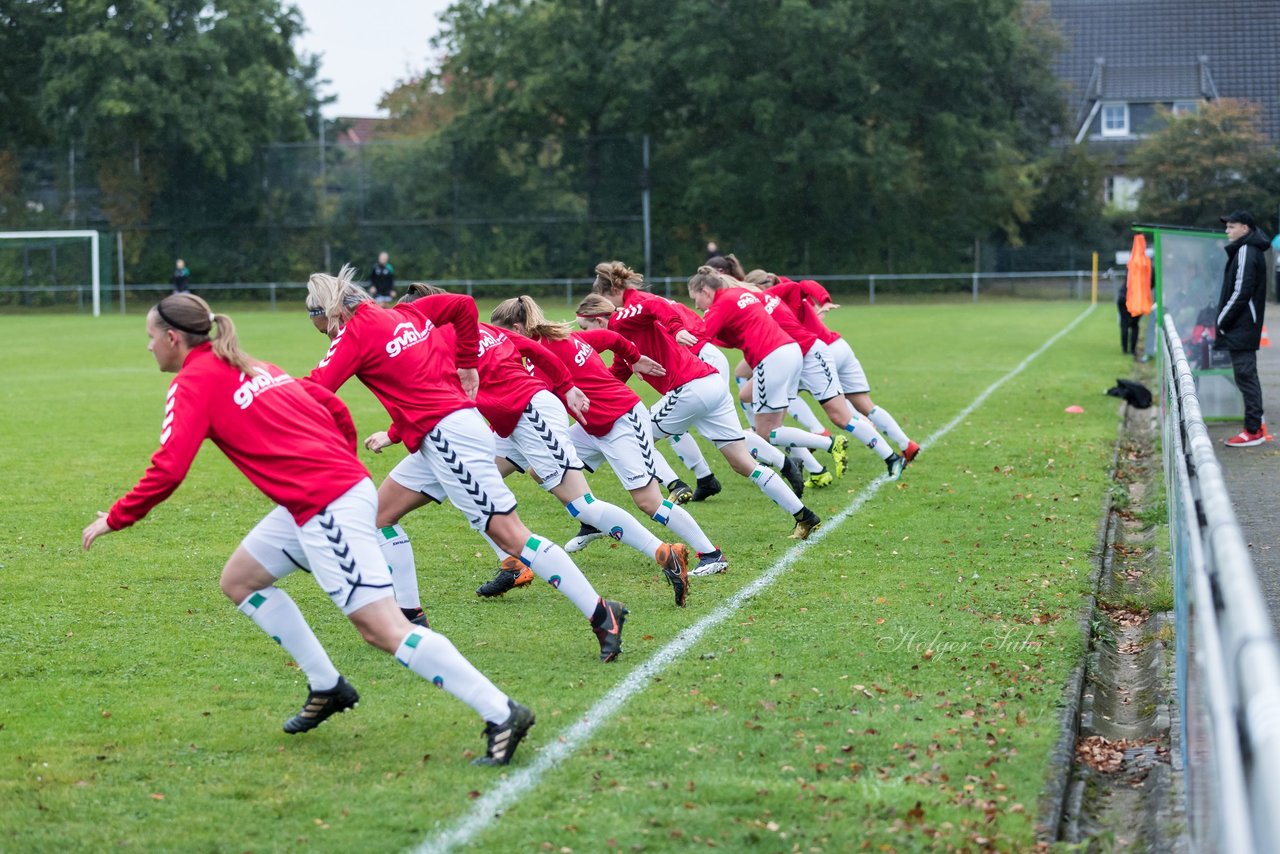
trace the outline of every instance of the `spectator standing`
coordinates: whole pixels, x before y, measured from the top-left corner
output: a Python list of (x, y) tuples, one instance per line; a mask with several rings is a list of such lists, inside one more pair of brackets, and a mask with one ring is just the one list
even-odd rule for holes
[(1248, 211), (1238, 210), (1221, 218), (1229, 242), (1225, 249), (1227, 256), (1216, 319), (1216, 332), (1213, 348), (1229, 351), (1236, 385), (1244, 398), (1244, 431), (1224, 441), (1228, 447), (1247, 447), (1261, 444), (1267, 439), (1263, 423), (1263, 404), (1256, 360), (1264, 317), (1266, 282), (1266, 253), (1270, 240), (1257, 226), (1256, 222)]
[(171, 284), (173, 289), (173, 293), (185, 293), (189, 291), (190, 270), (187, 267), (184, 260), (180, 258), (175, 261), (175, 268), (171, 278)]
[(389, 303), (395, 297), (394, 284), (394, 270), (389, 261), (389, 254), (384, 251), (379, 254), (377, 262), (371, 270), (369, 292), (376, 302), (383, 304)]
[(709, 241), (706, 246), (706, 256), (708, 260), (712, 258), (721, 256), (722, 254), (719, 249), (717, 243), (714, 241)]

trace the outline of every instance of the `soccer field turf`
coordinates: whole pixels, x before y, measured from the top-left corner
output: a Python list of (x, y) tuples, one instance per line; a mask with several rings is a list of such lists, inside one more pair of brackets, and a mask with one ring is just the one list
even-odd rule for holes
[[(725, 491), (688, 508), (731, 561), (728, 574), (692, 581), (688, 608), (677, 609), (658, 569), (638, 553), (599, 541), (574, 557), (599, 591), (629, 606), (622, 658), (603, 666), (587, 623), (567, 600), (541, 583), (484, 601), (473, 590), (493, 573), (492, 554), (453, 508), (433, 506), (406, 516), (430, 621), (498, 685), (539, 715), (509, 769), (470, 766), (484, 745), (476, 715), (362, 641), (308, 576), (296, 574), (283, 582), (362, 699), (358, 708), (301, 737), (279, 729), (306, 697), (305, 681), (285, 654), (219, 593), (222, 563), (270, 505), (208, 444), (182, 487), (143, 522), (79, 551), (80, 529), (135, 482), (155, 448), (168, 380), (147, 352), (142, 317), (0, 317), (4, 466), (0, 566), (5, 604), (0, 631), (0, 850), (398, 850), (452, 839), (481, 850), (673, 850), (708, 844), (727, 849), (826, 851), (887, 844), (896, 849), (1030, 846), (1066, 677), (1084, 652), (1078, 627), (1117, 429), (1117, 403), (1102, 393), (1130, 364), (1115, 348), (1113, 312), (1101, 305), (953, 424), (967, 407), (1083, 314), (1084, 304), (1062, 302), (990, 302), (972, 305), (847, 307), (827, 316), (848, 337), (872, 380), (873, 395), (919, 443), (945, 429), (898, 481), (869, 487), (885, 470), (874, 454), (852, 447), (849, 475), (804, 500), (829, 520), (860, 500), (839, 526), (795, 556), (789, 519), (704, 446)], [(236, 324), (248, 352), (304, 375), (328, 346), (302, 313), (240, 313)], [(563, 544), (578, 526), (527, 478), (510, 479), (531, 529)], [(354, 381), (342, 390), (362, 436), (387, 426), (381, 407)], [(624, 698), (581, 742), (569, 729), (606, 697)], [(630, 509), (628, 498), (607, 468), (590, 477), (594, 493)], [(379, 483), (404, 451), (361, 455)], [(629, 683), (627, 675), (657, 655), (670, 664)], [(769, 572), (772, 582), (736, 603), (732, 596)], [(503, 810), (500, 821), (473, 813), (476, 804)], [(667, 646), (698, 625), (686, 647)], [(535, 764), (554, 745), (559, 762)], [(552, 318), (572, 312), (549, 302)]]

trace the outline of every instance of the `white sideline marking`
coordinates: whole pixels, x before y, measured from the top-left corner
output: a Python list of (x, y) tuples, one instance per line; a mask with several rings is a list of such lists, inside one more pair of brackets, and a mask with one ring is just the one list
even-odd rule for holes
[[(736, 612), (746, 601), (770, 586), (800, 557), (811, 547), (822, 540), (862, 507), (889, 480), (883, 474), (862, 490), (848, 506), (829, 519), (809, 538), (792, 547), (762, 574), (691, 626), (631, 672), (604, 697), (583, 714), (582, 718), (548, 743), (530, 764), (514, 771), (508, 777), (475, 801), (471, 809), (450, 827), (427, 839), (414, 850), (416, 854), (436, 854), (467, 844), (476, 834), (490, 826), (495, 817), (527, 791), (535, 787), (547, 771), (569, 757), (651, 680), (687, 651), (707, 633)], [(926, 450), (957, 426), (1004, 384), (1020, 373), (1035, 359), (1084, 320), (1096, 306), (1092, 305), (1004, 376), (993, 383), (956, 416), (919, 444)]]

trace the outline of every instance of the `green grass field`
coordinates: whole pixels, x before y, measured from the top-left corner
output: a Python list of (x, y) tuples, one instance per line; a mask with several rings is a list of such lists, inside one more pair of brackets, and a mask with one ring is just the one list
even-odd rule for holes
[[(687, 610), (676, 609), (656, 568), (631, 551), (593, 543), (578, 562), (601, 592), (629, 606), (624, 656), (614, 665), (598, 664), (595, 637), (569, 602), (540, 583), (490, 602), (472, 591), (492, 574), (491, 553), (452, 508), (431, 507), (407, 517), (430, 621), (499, 685), (537, 712), (538, 723), (506, 772), (468, 764), (484, 742), (470, 710), (363, 643), (310, 579), (299, 574), (283, 582), (362, 697), (359, 708), (302, 737), (279, 729), (306, 696), (302, 674), (216, 588), (221, 565), (269, 504), (209, 445), (182, 488), (138, 526), (79, 551), (80, 530), (138, 478), (155, 446), (167, 382), (146, 351), (142, 316), (0, 318), (4, 466), (0, 566), (0, 850), (360, 851), (408, 849), (465, 821), (477, 798), (529, 765), (634, 669), (788, 553), (790, 521), (709, 453), (726, 491), (691, 510), (732, 561), (730, 573), (693, 582)], [(555, 851), (720, 849), (790, 851), (1028, 848), (1067, 676), (1084, 651), (1078, 625), (1117, 427), (1117, 405), (1102, 393), (1129, 365), (1115, 349), (1113, 311), (1102, 305), (924, 452), (899, 483), (886, 484), (767, 587), (713, 627), (579, 746), (467, 839), (475, 850)], [(834, 312), (871, 376), (875, 397), (921, 443), (1082, 313), (1080, 303), (994, 302), (973, 305), (863, 307)], [(240, 334), (249, 352), (303, 375), (325, 351), (325, 340), (297, 313), (239, 315)], [(577, 528), (559, 504), (522, 478), (512, 483), (529, 527), (563, 543)], [(832, 517), (884, 472), (877, 457), (855, 449), (847, 478), (805, 500)], [(363, 435), (386, 426), (377, 402), (354, 382), (342, 391)], [(593, 491), (627, 507), (617, 481), (605, 470), (593, 476)], [(364, 458), (379, 482), (402, 452)]]

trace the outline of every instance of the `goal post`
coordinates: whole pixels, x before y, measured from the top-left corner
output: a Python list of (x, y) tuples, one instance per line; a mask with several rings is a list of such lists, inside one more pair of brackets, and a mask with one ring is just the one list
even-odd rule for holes
[(90, 242), (90, 252), (89, 263), (92, 291), (92, 313), (95, 317), (101, 314), (101, 283), (99, 245), (99, 232), (95, 230), (48, 230), (46, 231), (22, 231), (0, 232), (0, 241), (83, 239), (87, 238)]

